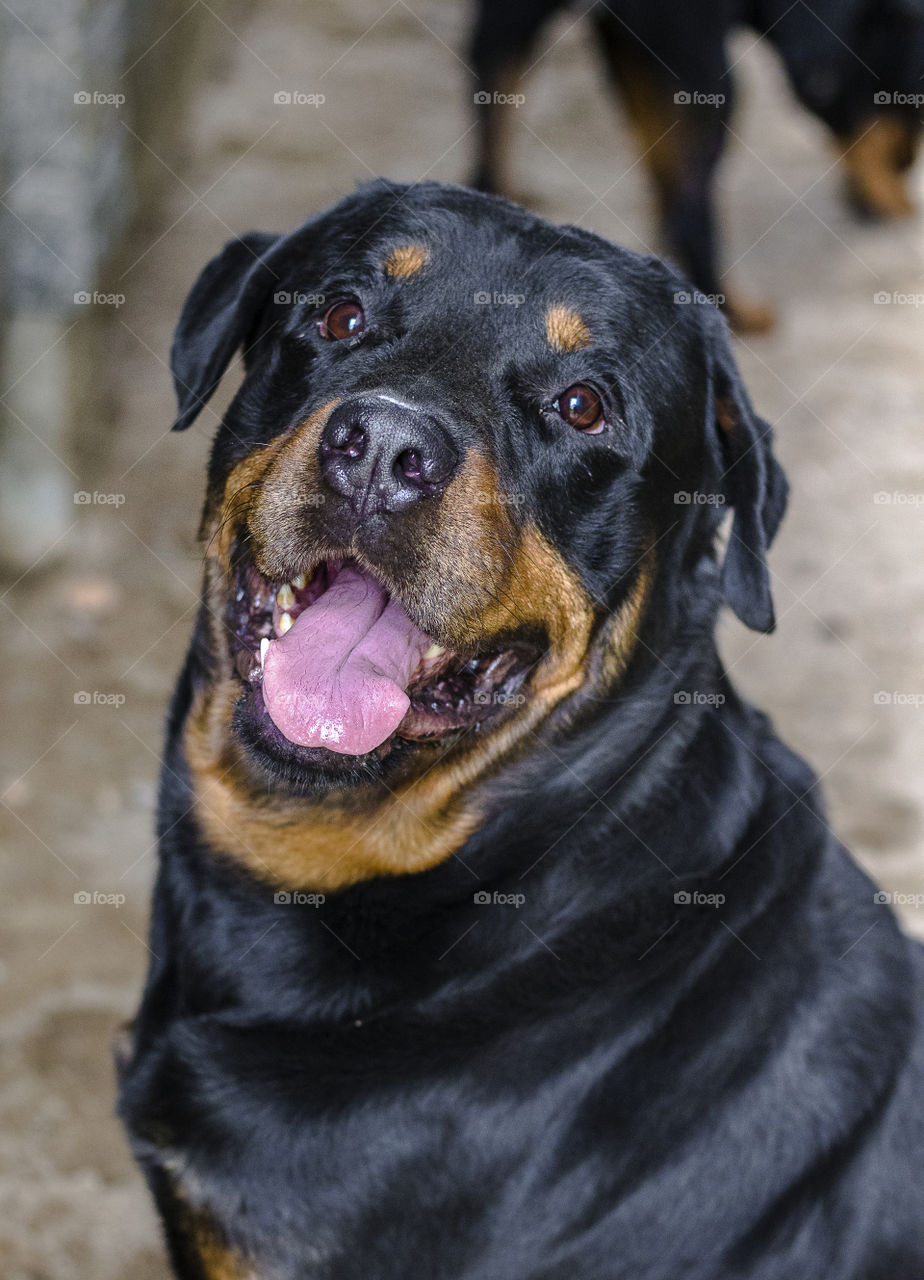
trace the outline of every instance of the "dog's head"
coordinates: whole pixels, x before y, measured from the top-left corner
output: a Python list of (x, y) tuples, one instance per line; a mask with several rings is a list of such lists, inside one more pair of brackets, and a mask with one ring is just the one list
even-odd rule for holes
[(246, 375), (215, 440), (203, 527), (207, 563), (203, 643), (209, 655), (188, 744), (195, 768), (237, 777), (237, 786), (355, 810), (370, 787), (405, 804), (425, 790), (444, 807), (589, 701), (612, 696), (636, 654), (648, 611), (681, 608), (678, 579), (711, 562), (716, 531), (726, 509), (735, 512), (721, 579), (727, 600), (747, 625), (767, 631), (774, 624), (765, 556), (785, 504), (785, 483), (770, 450), (770, 430), (753, 412), (734, 365), (723, 320), (654, 259), (643, 259), (576, 228), (556, 228), (505, 202), (458, 188), (375, 183), (286, 236), (252, 234), (232, 242), (205, 268), (186, 302), (172, 351), (181, 430), (196, 418), (239, 348)]

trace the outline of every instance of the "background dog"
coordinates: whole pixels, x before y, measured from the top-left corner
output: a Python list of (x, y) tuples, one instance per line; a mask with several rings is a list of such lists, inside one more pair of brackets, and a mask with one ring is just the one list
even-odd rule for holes
[[(924, 12), (914, 0), (842, 0), (792, 4), (786, 0), (725, 4), (704, 0), (684, 5), (645, 0), (613, 0), (588, 6), (592, 28), (612, 85), (626, 108), (657, 198), (661, 227), (667, 249), (704, 295), (723, 302), (734, 325), (744, 331), (768, 328), (773, 310), (730, 293), (720, 269), (712, 190), (714, 174), (725, 144), (734, 103), (734, 79), (726, 42), (731, 31), (744, 23), (769, 40), (780, 55), (796, 95), (831, 130), (843, 162), (851, 202), (866, 216), (889, 219), (909, 214), (912, 207), (903, 179), (917, 152), (924, 74)], [(506, 187), (504, 144), (511, 111), (503, 109), (520, 87), (546, 23), (567, 5), (561, 0), (514, 0), (506, 5), (480, 0), (469, 54), (476, 76), (477, 158), (472, 182), (484, 191), (503, 191)]]

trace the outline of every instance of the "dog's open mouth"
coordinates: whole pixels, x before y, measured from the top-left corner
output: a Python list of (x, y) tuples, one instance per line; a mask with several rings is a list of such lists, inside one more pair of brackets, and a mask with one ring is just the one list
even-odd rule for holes
[(356, 756), (373, 752), (395, 736), (410, 740), (435, 739), (481, 726), (526, 700), (521, 688), (538, 655), (535, 647), (518, 644), (492, 651), (464, 654), (441, 647), (415, 625), (402, 606), (373, 575), (354, 560), (324, 560), (312, 573), (283, 584), (270, 582), (251, 565), (239, 569), (228, 621), (234, 636), (236, 671), (247, 686), (260, 689), (266, 712), (282, 736), (294, 745)]

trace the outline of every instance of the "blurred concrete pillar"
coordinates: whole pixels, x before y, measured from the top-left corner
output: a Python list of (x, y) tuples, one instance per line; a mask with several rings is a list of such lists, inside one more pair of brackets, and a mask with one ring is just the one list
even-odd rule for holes
[[(0, 9), (0, 271), (4, 283), (0, 292), (0, 563), (23, 572), (54, 547), (75, 518), (74, 493), (84, 487), (75, 473), (73, 441), (74, 408), (87, 394), (87, 336), (107, 313), (115, 324), (113, 294), (105, 292), (104, 276), (139, 204), (139, 180), (152, 187), (151, 166), (135, 135), (156, 141), (159, 115), (177, 124), (188, 66), (194, 61), (201, 6), (166, 0), (8, 0)], [(170, 93), (162, 92), (166, 72)]]

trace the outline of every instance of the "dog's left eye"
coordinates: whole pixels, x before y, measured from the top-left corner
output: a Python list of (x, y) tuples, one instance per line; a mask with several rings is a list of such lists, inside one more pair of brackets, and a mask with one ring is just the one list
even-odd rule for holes
[(340, 340), (359, 336), (363, 333), (365, 326), (365, 315), (360, 305), (354, 301), (342, 300), (332, 305), (318, 323), (318, 328), (321, 336), (330, 340)]
[(605, 411), (599, 394), (591, 387), (585, 384), (574, 384), (561, 394), (554, 403), (554, 407), (564, 421), (576, 429), (588, 434), (596, 434), (603, 431), (605, 424)]

